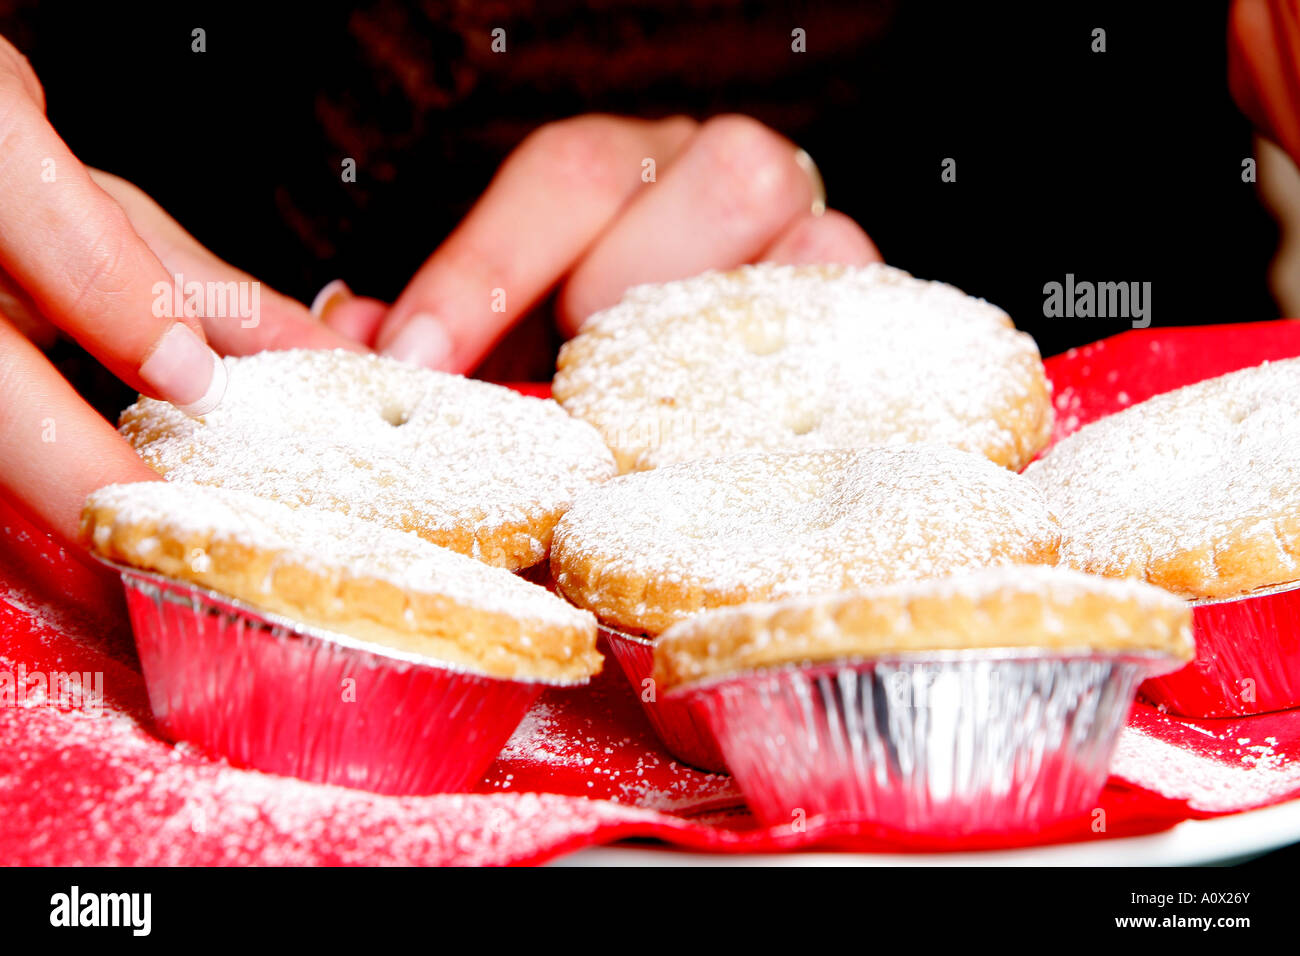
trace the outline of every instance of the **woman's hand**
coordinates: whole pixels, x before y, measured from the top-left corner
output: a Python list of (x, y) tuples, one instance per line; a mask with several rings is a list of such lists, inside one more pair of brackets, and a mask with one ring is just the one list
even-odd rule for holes
[(881, 258), (872, 242), (852, 220), (839, 213), (814, 214), (814, 204), (824, 201), (815, 172), (793, 144), (756, 121), (742, 116), (721, 116), (702, 123), (679, 117), (654, 122), (593, 114), (550, 124), (531, 134), (506, 161), (467, 217), (431, 256), (388, 311), (372, 300), (351, 299), (336, 286), (323, 319), (327, 324), (394, 357), (435, 368), (466, 372), (478, 364), (504, 332), (558, 284), (558, 319), (565, 333), (572, 334), (590, 314), (615, 303), (628, 286), (663, 281), (755, 261), (867, 263)]
[(139, 190), (121, 179), (83, 167), (46, 120), (42, 88), (25, 58), (0, 37), (0, 491), (38, 524), (74, 540), (83, 500), (90, 491), (106, 483), (156, 478), (114, 429), (82, 401), (32, 342), (46, 344), (59, 328), (80, 343), (116, 375), (141, 392), (177, 403), (197, 414), (216, 405), (224, 389), (224, 369), (209, 343), (224, 352), (245, 353), (269, 347), (359, 347), (318, 323), (303, 305), (259, 286), (257, 320), (186, 314), (158, 307), (159, 289), (172, 290), (177, 272), (188, 282), (253, 284), (253, 279), (209, 253)]
[(1300, 166), (1300, 4), (1293, 0), (1233, 0), (1229, 15), (1228, 44), (1228, 64), (1229, 84), (1233, 97), (1259, 131), (1285, 149), (1296, 164)]

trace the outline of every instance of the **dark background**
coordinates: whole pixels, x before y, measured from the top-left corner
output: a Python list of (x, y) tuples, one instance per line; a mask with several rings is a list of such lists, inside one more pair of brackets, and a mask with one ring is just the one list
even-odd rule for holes
[[(890, 262), (923, 277), (943, 279), (1005, 307), (1048, 355), (1124, 329), (1125, 321), (1043, 318), (1043, 284), (1072, 272), (1081, 280), (1151, 282), (1154, 326), (1275, 318), (1264, 279), (1276, 232), (1240, 171), (1251, 150), (1250, 126), (1228, 96), (1225, 75), (1225, 4), (1048, 3), (1008, 6), (875, 1), (780, 5), (731, 2), (378, 3), (243, 7), (199, 3), (145, 14), (127, 4), (81, 8), (0, 0), (0, 29), (30, 56), (46, 88), (50, 119), (83, 160), (136, 181), (211, 249), (277, 288), (308, 301), (324, 283), (341, 275), (357, 292), (391, 300), (482, 189), (500, 160), (529, 130), (548, 120), (591, 110), (650, 116), (740, 111), (755, 115), (809, 150), (825, 175), (831, 205), (858, 219)], [(557, 338), (537, 319), (483, 370), (547, 377)], [(490, 53), (490, 29), (506, 27), (510, 53)], [(358, 183), (340, 182), (342, 157), (358, 159)], [(808, 53), (790, 52), (790, 30), (806, 28)], [(194, 26), (207, 30), (207, 53), (189, 51)], [(1091, 30), (1107, 30), (1107, 53), (1091, 53)], [(943, 158), (957, 159), (957, 182), (940, 181)]]
[[(83, 161), (133, 179), (216, 253), (306, 302), (324, 283), (341, 275), (358, 292), (390, 300), (465, 211), (508, 151), (541, 122), (591, 110), (647, 116), (741, 111), (756, 116), (808, 149), (822, 168), (832, 205), (859, 220), (890, 262), (924, 277), (947, 280), (1006, 308), (1048, 355), (1120, 331), (1126, 323), (1042, 317), (1043, 285), (1072, 273), (1084, 280), (1153, 282), (1153, 323), (1158, 326), (1267, 319), (1277, 314), (1265, 287), (1265, 268), (1277, 237), (1240, 170), (1251, 149), (1250, 127), (1228, 97), (1225, 78), (1225, 4), (1045, 3), (1002, 5), (872, 1), (782, 5), (730, 2), (319, 3), (287, 6), (197, 3), (161, 8), (0, 0), (0, 30), (29, 55), (46, 89), (50, 119)], [(491, 361), (546, 378), (555, 342), (542, 317)], [(1294, 847), (1252, 865), (1252, 872), (1293, 869)], [(491, 55), (488, 36), (495, 25), (508, 29), (510, 53)], [(790, 31), (800, 25), (808, 32), (808, 53), (790, 53)], [(358, 159), (358, 183), (340, 182), (342, 157)], [(1092, 28), (1107, 29), (1107, 53), (1090, 52)], [(207, 53), (192, 54), (190, 30), (207, 30)], [(940, 182), (943, 158), (957, 159), (957, 183)], [(113, 414), (130, 399), (97, 395)]]

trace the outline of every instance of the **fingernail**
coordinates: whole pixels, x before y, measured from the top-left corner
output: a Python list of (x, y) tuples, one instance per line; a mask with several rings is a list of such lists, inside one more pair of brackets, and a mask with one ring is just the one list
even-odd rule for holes
[(816, 164), (809, 153), (801, 148), (796, 148), (795, 155), (795, 162), (809, 178), (813, 195), (810, 211), (814, 217), (821, 217), (826, 212), (826, 193), (824, 181)]
[(225, 365), (212, 349), (184, 323), (176, 322), (165, 332), (139, 370), (140, 377), (161, 396), (191, 417), (203, 416), (218, 406), (226, 390), (227, 376)]
[(450, 370), (453, 343), (445, 327), (432, 314), (418, 313), (408, 318), (405, 324), (382, 351), (385, 355), (403, 362), (438, 370)]
[(329, 310), (341, 302), (353, 297), (353, 293), (341, 278), (327, 283), (317, 294), (310, 305), (310, 313), (323, 323)]

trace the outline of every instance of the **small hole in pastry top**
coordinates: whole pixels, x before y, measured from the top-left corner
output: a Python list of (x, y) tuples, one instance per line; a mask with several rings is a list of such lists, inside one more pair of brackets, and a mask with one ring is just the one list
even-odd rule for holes
[(785, 348), (787, 343), (781, 331), (768, 325), (761, 325), (752, 327), (746, 331), (744, 338), (744, 347), (751, 354), (757, 356), (764, 356), (773, 354)]
[(1252, 415), (1255, 409), (1245, 405), (1234, 403), (1230, 409), (1228, 415), (1231, 422), (1238, 425), (1242, 424), (1246, 419)]
[(759, 357), (772, 355), (788, 347), (790, 343), (789, 319), (784, 310), (760, 299), (730, 302), (723, 313), (740, 316), (738, 329), (744, 348), (751, 354)]
[(791, 432), (796, 435), (804, 435), (809, 433), (816, 429), (818, 425), (818, 419), (816, 415), (810, 412), (796, 414), (787, 423)]
[(403, 425), (409, 420), (409, 412), (405, 409), (395, 406), (387, 406), (381, 413), (382, 418), (389, 424), (395, 427)]

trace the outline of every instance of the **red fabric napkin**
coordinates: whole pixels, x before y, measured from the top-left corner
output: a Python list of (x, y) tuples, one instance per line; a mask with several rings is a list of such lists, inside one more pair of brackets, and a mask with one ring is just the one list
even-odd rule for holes
[[(610, 666), (588, 690), (551, 690), (542, 696), (474, 793), (420, 797), (387, 797), (236, 769), (157, 736), (121, 606), (87, 598), (101, 589), (99, 573), (77, 562), (0, 501), (6, 546), (0, 558), (0, 857), (14, 864), (492, 864), (540, 862), (581, 847), (628, 837), (653, 837), (685, 847), (725, 852), (820, 848), (892, 851), (1007, 847), (1013, 842), (986, 838), (953, 843), (810, 819), (805, 829), (757, 827), (729, 779), (678, 765), (658, 746), (621, 674)], [(1243, 719), (1190, 721), (1171, 717), (1139, 703), (1118, 747), (1111, 778), (1097, 805), (1105, 814), (1069, 822), (1014, 844), (1103, 839), (1156, 831), (1186, 820), (1236, 812), (1300, 797), (1300, 710)], [(1167, 389), (1269, 359), (1300, 355), (1300, 322), (1134, 331), (1048, 360), (1058, 414), (1057, 439), (1088, 421)], [(53, 703), (41, 692), (41, 679), (54, 672), (81, 672), (93, 690), (102, 679), (103, 702), (88, 694), (78, 707)]]

